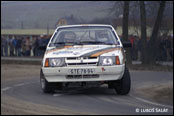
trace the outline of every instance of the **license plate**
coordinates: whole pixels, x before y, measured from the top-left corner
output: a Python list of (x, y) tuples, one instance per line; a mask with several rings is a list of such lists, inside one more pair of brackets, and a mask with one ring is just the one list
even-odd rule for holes
[(69, 69), (69, 73), (73, 75), (79, 75), (90, 74), (94, 74), (95, 73), (95, 69)]

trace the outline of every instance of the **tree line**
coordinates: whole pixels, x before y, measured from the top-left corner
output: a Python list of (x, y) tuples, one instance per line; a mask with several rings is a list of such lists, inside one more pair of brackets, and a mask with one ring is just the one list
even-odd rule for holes
[[(155, 24), (154, 22), (152, 33), (149, 41), (147, 41), (147, 33), (146, 26), (147, 28), (146, 21), (146, 6), (145, 1), (140, 1), (138, 2), (140, 13), (141, 30), (142, 48), (142, 52), (141, 56), (142, 64), (155, 64), (155, 58), (157, 51), (156, 44), (158, 40), (157, 39), (159, 32), (159, 31), (163, 17), (164, 9), (165, 9), (166, 1), (159, 1), (159, 6), (156, 18), (155, 19)], [(122, 21), (123, 29), (123, 40), (128, 40), (128, 31), (129, 13), (130, 1), (124, 1), (123, 10), (123, 23)], [(130, 50), (128, 48), (127, 51), (127, 63), (130, 64), (131, 64)]]

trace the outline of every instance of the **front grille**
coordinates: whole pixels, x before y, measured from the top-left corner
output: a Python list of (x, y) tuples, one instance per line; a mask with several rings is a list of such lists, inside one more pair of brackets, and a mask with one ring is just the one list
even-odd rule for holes
[(99, 75), (95, 75), (97, 74), (93, 75), (67, 75), (66, 78), (69, 79), (81, 79), (84, 78), (82, 79), (93, 78), (99, 78)]
[[(83, 57), (67, 57), (69, 58), (65, 58), (68, 60), (75, 60), (80, 59)], [(84, 59), (97, 59), (97, 57), (84, 57), (83, 58)]]
[(65, 63), (66, 61), (67, 66), (79, 66), (77, 65), (81, 66), (85, 66), (88, 65), (93, 66), (97, 66), (98, 64), (99, 58), (97, 57), (68, 57), (70, 58), (65, 58)]
[(69, 66), (76, 65), (95, 65), (96, 67), (97, 63), (68, 63)]

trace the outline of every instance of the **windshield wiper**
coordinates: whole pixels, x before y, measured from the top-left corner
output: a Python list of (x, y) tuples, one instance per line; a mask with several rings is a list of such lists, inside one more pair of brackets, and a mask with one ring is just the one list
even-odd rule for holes
[(52, 43), (50, 44), (59, 45), (73, 45), (75, 43), (71, 42), (54, 42), (56, 43)]
[(54, 43), (50, 43), (50, 46), (54, 46), (58, 47), (59, 45), (61, 46), (64, 45), (62, 46), (69, 45), (73, 45), (75, 43), (69, 42), (56, 42)]
[(101, 44), (110, 45), (114, 45), (111, 43), (107, 43), (99, 41), (85, 41), (83, 42), (79, 42), (82, 44)]
[(82, 45), (95, 44), (99, 44), (110, 45), (114, 45), (111, 43), (107, 43), (99, 41), (86, 41), (82, 42), (61, 42), (49, 43), (52, 45), (56, 45), (54, 46), (60, 45), (64, 45), (62, 46), (67, 45)]
[(71, 42), (54, 42), (56, 43), (51, 43), (54, 44), (74, 44)]

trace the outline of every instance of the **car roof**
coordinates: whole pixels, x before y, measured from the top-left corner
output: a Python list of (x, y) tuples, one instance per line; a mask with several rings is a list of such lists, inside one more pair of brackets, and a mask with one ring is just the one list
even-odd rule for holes
[(110, 25), (102, 24), (80, 24), (76, 25), (70, 25), (58, 26), (56, 30), (59, 28), (64, 28), (73, 27), (77, 27), (90, 26), (88, 27), (92, 26), (90, 27), (94, 26), (95, 27), (96, 26), (101, 27), (99, 26), (103, 27), (107, 27), (114, 28)]

